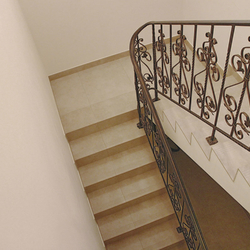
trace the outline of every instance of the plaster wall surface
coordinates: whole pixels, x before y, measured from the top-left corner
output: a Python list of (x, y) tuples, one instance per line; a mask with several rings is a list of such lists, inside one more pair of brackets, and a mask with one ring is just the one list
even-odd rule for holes
[(47, 74), (50, 75), (60, 72), (128, 50), (130, 38), (138, 27), (149, 21), (160, 20), (177, 20), (182, 18), (182, 4), (183, 0), (166, 0), (168, 1), (158, 0), (154, 1), (148, 0), (120, 0), (122, 1), (110, 0), (105, 1), (99, 0), (41, 0), (19, 0), (39, 52), (46, 69)]
[(14, 0), (2, 0), (0, 9), (1, 23), (0, 28), (1, 32), (0, 43), (1, 56), (0, 60), (1, 74), (1, 92), (0, 105), (1, 109), (0, 136), (1, 140), (0, 153), (0, 195), (1, 199), (0, 216), (1, 233), (0, 238), (0, 249), (20, 250), (91, 249), (98, 250), (103, 248), (99, 233), (90, 211), (89, 205), (82, 188), (80, 180), (64, 135), (56, 108), (49, 81), (38, 54), (31, 35), (23, 17), (18, 1)]

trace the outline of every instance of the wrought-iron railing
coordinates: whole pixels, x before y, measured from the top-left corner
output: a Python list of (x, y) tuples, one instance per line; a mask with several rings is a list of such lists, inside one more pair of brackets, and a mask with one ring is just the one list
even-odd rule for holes
[(138, 105), (139, 121), (138, 126), (143, 127), (147, 136), (169, 195), (179, 223), (178, 232), (182, 232), (189, 249), (207, 249), (206, 245), (185, 188), (175, 164), (161, 123), (153, 102), (159, 100), (159, 96), (165, 98), (181, 107), (211, 127), (211, 135), (206, 138), (209, 144), (217, 143), (215, 133), (219, 132), (246, 149), (250, 150), (248, 144), (250, 129), (250, 120), (249, 116), (250, 96), (249, 80), (250, 68), (250, 48), (248, 44), (250, 40), (250, 22), (239, 21), (235, 22), (224, 21), (218, 22), (181, 22), (175, 21), (173, 22), (149, 22), (138, 29), (132, 37), (130, 44), (130, 53), (135, 72), (135, 82)]

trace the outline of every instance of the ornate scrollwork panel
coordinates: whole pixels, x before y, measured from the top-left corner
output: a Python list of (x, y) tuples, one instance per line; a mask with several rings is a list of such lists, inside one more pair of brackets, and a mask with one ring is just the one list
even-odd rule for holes
[(170, 175), (169, 173), (169, 181), (167, 186), (168, 192), (169, 190), (170, 199), (172, 203), (173, 207), (176, 212), (180, 212), (182, 209), (181, 201), (182, 197), (180, 190), (179, 184), (176, 179), (176, 175), (175, 173), (171, 173)]
[(145, 81), (147, 87), (150, 88), (150, 87), (154, 82), (154, 76), (151, 69), (150, 68), (150, 64), (152, 61), (152, 57), (147, 48), (143, 43), (143, 38), (139, 38), (137, 39), (136, 40), (134, 46), (135, 47), (134, 54), (135, 57), (137, 62), (140, 66), (144, 81)]
[(166, 44), (164, 40), (165, 35), (162, 31), (161, 29), (158, 31), (160, 35), (159, 35), (157, 40), (156, 43), (156, 49), (160, 54), (160, 55), (156, 62), (156, 66), (157, 74), (159, 77), (158, 83), (162, 89), (162, 93), (166, 95), (167, 95), (170, 89), (170, 81), (167, 66), (169, 63), (169, 57), (167, 52), (167, 48)]
[(165, 154), (163, 143), (159, 135), (157, 128), (156, 128), (154, 132), (154, 141), (153, 150), (156, 160), (157, 164), (161, 174), (164, 174), (166, 171)]
[(197, 236), (195, 230), (195, 228), (192, 221), (191, 217), (187, 215), (185, 215), (184, 218), (184, 220), (182, 224), (183, 232), (184, 237), (188, 245), (189, 249), (196, 249), (195, 244), (195, 243), (197, 240)]
[[(187, 77), (187, 72), (191, 72), (191, 65), (189, 60), (187, 56), (187, 49), (185, 44), (186, 36), (182, 34), (180, 30), (176, 33), (179, 34), (179, 38), (177, 38), (172, 48), (174, 55), (179, 57), (179, 61), (173, 66), (171, 70), (172, 72), (172, 79), (175, 86), (174, 90), (176, 95), (180, 97), (180, 101), (182, 105), (185, 105), (186, 101), (190, 98), (190, 91), (188, 82)], [(176, 73), (175, 70), (176, 69), (178, 65), (181, 69), (180, 75), (182, 73), (184, 81), (180, 81), (181, 76)]]
[[(220, 80), (220, 74), (219, 70), (217, 66), (217, 54), (215, 48), (216, 43), (217, 45), (217, 41), (208, 31), (206, 34), (208, 41), (203, 42), (202, 47), (197, 49), (197, 55), (198, 59), (201, 63), (205, 63), (206, 67), (201, 71), (194, 76), (194, 89), (198, 97), (196, 101), (199, 108), (203, 110), (203, 114), (206, 119), (209, 119), (211, 114), (214, 114), (218, 109), (217, 101), (214, 88), (214, 84)], [(204, 82), (197, 80), (202, 77), (204, 78)]]
[[(242, 140), (245, 134), (250, 135), (250, 116), (249, 112), (250, 96), (249, 78), (250, 70), (250, 47), (243, 47), (240, 54), (233, 55), (231, 61), (233, 69), (237, 72), (242, 76), (242, 81), (232, 84), (226, 87), (223, 92), (224, 105), (229, 113), (225, 115), (225, 120), (228, 126), (231, 127), (231, 135), (235, 135), (237, 139)], [(243, 111), (244, 107), (243, 108), (244, 100), (248, 107), (247, 111)], [(235, 89), (240, 87), (241, 85), (241, 92), (237, 95)], [(250, 40), (250, 36), (248, 39)]]

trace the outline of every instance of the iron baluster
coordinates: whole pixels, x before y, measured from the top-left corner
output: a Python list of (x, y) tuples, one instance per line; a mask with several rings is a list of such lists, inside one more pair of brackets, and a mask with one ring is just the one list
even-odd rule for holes
[(153, 60), (154, 76), (154, 80), (155, 96), (154, 101), (157, 101), (158, 99), (158, 93), (157, 88), (158, 90), (157, 78), (156, 63), (155, 64), (156, 60), (156, 48), (155, 33), (155, 25), (152, 25), (152, 33), (153, 49)]
[(172, 84), (172, 79), (173, 75), (172, 66), (173, 62), (172, 61), (172, 26), (170, 23), (170, 97), (172, 100), (172, 91), (173, 93)]
[(212, 134), (211, 136), (206, 138), (209, 144), (212, 145), (218, 142), (216, 138), (215, 137), (216, 128), (220, 111), (221, 104), (222, 100), (223, 91), (225, 84), (226, 77), (228, 68), (230, 54), (231, 52), (233, 40), (235, 29), (235, 25), (232, 25), (229, 42), (228, 47), (225, 64), (224, 69), (223, 77), (221, 87), (218, 103), (218, 110), (216, 114), (214, 125), (213, 129)]
[(190, 87), (190, 91), (189, 106), (189, 110), (191, 110), (192, 102), (193, 87), (194, 73), (195, 57), (196, 51), (196, 47), (197, 31), (197, 25), (195, 25), (194, 28), (194, 32), (193, 45), (193, 49), (192, 64), (191, 80)]
[(207, 84), (209, 72), (209, 67), (211, 55), (210, 56), (212, 46), (212, 42), (214, 29), (214, 25), (211, 25), (211, 29), (209, 34), (207, 34), (209, 37), (210, 43), (209, 41), (208, 54), (206, 60), (206, 73), (204, 87), (203, 97), (202, 99), (201, 113), (200, 115), (202, 119), (204, 112), (204, 108), (206, 107), (204, 107), (206, 95), (207, 88)]

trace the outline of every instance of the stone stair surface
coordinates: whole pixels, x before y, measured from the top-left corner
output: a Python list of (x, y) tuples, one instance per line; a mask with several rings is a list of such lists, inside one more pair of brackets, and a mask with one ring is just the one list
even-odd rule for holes
[[(127, 249), (131, 250), (150, 249), (154, 250), (161, 249), (183, 250), (187, 248), (182, 235), (177, 233), (178, 223), (148, 142), (143, 130), (137, 128), (138, 118), (136, 108), (135, 91), (131, 88), (116, 95), (112, 94), (100, 93), (101, 97), (94, 103), (90, 95), (86, 94), (83, 82), (95, 76), (95, 72), (100, 75), (108, 76), (110, 70), (108, 66), (93, 68), (93, 72), (80, 72), (51, 82), (52, 87), (64, 130), (67, 138), (86, 193), (107, 250), (123, 250)], [(112, 68), (120, 63), (126, 70), (130, 58), (126, 57), (126, 62), (122, 59), (108, 65)], [(68, 102), (70, 106), (75, 100), (78, 104), (73, 107), (66, 107)], [(109, 79), (105, 79), (105, 88), (109, 88)], [(98, 85), (98, 79), (94, 79), (92, 85)], [(81, 101), (81, 97), (88, 98), (88, 104), (86, 100)], [(104, 70), (103, 75), (97, 70)], [(71, 90), (71, 87), (80, 89)], [(134, 89), (130, 78), (130, 83)], [(111, 82), (116, 81), (112, 78)]]
[[(120, 123), (114, 118), (107, 128), (100, 123), (101, 131), (98, 125), (92, 133), (71, 141), (70, 142), (71, 149), (80, 173), (81, 178), (104, 242), (107, 249), (132, 249), (133, 245), (128, 247), (127, 245), (131, 238), (136, 238), (140, 242), (141, 248), (135, 249), (155, 249), (153, 245), (157, 244), (163, 248), (171, 247), (183, 240), (183, 237), (177, 233), (176, 228), (178, 225), (161, 177), (145, 135), (144, 131), (138, 129), (136, 125), (139, 119), (132, 116), (136, 112), (132, 109), (131, 114), (127, 115), (127, 121), (123, 116)], [(154, 241), (144, 242), (144, 236), (142, 236), (150, 230), (156, 231)], [(167, 242), (161, 230), (167, 230), (169, 239)], [(161, 235), (157, 236), (161, 231)]]

